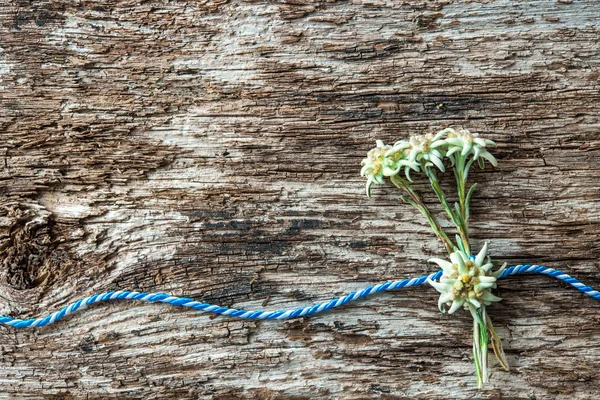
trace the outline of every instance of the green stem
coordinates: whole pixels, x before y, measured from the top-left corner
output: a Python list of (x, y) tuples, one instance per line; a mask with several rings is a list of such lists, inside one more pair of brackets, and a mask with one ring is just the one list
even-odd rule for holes
[(459, 224), (457, 224), (461, 237), (465, 246), (465, 250), (470, 256), (470, 248), (468, 228), (468, 220), (469, 216), (468, 209), (468, 205), (466, 201), (466, 182), (470, 166), (470, 162), (465, 165), (466, 158), (460, 154), (456, 154), (455, 161), (454, 172), (457, 184), (457, 188), (459, 200), (459, 207), (460, 213), (459, 218)]
[(445, 195), (438, 181), (434, 171), (430, 168), (425, 168), (425, 172), (429, 179), (432, 187), (436, 195), (440, 201), (443, 207), (450, 219), (456, 226), (463, 243), (468, 254), (470, 254), (470, 250), (468, 236), (466, 229), (464, 228), (465, 224), (463, 218), (462, 220), (462, 215), (458, 215), (454, 212), (446, 199)]
[(473, 317), (473, 351), (478, 383), (478, 387), (482, 389), (484, 384), (488, 383), (487, 364), (488, 366), (488, 338), (486, 321), (487, 317), (484, 305), (480, 309), (476, 309), (473, 305), (469, 304), (469, 309)]
[(483, 384), (489, 383), (487, 370), (488, 360), (488, 352), (489, 354), (488, 345), (489, 341), (487, 332), (488, 332), (486, 321), (487, 321), (486, 310), (485, 305), (481, 305), (481, 323), (480, 321), (481, 337), (482, 362), (483, 380)]
[(442, 242), (449, 255), (453, 253), (456, 246), (452, 242), (442, 228), (433, 217), (416, 192), (411, 187), (409, 183), (396, 175), (391, 177), (391, 182), (397, 187), (407, 192), (410, 198), (405, 200), (419, 210), (424, 217), (426, 218), (434, 232)]
[(429, 168), (425, 168), (425, 172), (429, 179), (432, 187), (434, 191), (444, 208), (444, 209), (452, 221), (457, 225), (456, 217), (450, 206), (447, 201), (435, 174), (433, 170)]
[(482, 367), (480, 361), (480, 348), (479, 343), (480, 345), (479, 339), (480, 341), (479, 334), (479, 325), (476, 319), (474, 317), (473, 322), (473, 349), (474, 361), (476, 369), (476, 375), (478, 383), (478, 387), (480, 390), (483, 386), (482, 371)]

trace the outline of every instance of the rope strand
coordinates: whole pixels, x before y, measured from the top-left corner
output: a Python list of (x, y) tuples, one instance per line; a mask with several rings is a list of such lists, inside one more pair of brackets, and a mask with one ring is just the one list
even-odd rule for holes
[[(81, 310), (94, 303), (112, 300), (136, 300), (148, 302), (161, 302), (176, 306), (187, 307), (200, 311), (246, 319), (290, 319), (319, 313), (380, 292), (412, 287), (424, 284), (428, 279), (437, 280), (442, 276), (442, 270), (428, 275), (396, 281), (390, 281), (366, 288), (357, 292), (353, 292), (336, 299), (306, 307), (289, 310), (269, 311), (248, 311), (229, 308), (196, 301), (189, 298), (171, 296), (167, 294), (124, 291), (109, 292), (93, 295), (75, 302), (48, 316), (35, 319), (16, 319), (6, 316), (0, 316), (0, 323), (17, 328), (42, 327), (53, 323), (76, 311)], [(510, 266), (501, 275), (500, 280), (513, 275), (527, 273), (547, 275), (563, 281), (596, 300), (600, 300), (600, 292), (584, 284), (559, 270), (537, 265), (525, 265)]]

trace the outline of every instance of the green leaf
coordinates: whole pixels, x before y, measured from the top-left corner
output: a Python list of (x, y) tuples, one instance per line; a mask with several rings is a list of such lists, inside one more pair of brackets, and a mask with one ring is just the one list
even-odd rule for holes
[(457, 246), (462, 252), (466, 252), (465, 249), (462, 239), (460, 236), (460, 235), (457, 234), (455, 235)]
[(478, 383), (478, 388), (482, 389), (482, 382), (483, 380), (481, 368), (479, 361), (479, 355), (477, 351), (476, 342), (475, 343), (476, 338), (474, 334), (473, 343), (473, 350), (474, 362), (476, 370), (476, 375)]
[(467, 218), (467, 221), (470, 215), (470, 210), (469, 212), (470, 207), (470, 203), (471, 197), (475, 188), (477, 185), (475, 182), (470, 188), (467, 194), (465, 202), (465, 206), (466, 210), (465, 210)]
[(473, 322), (473, 352), (479, 389), (483, 388), (483, 384), (487, 381), (487, 371), (485, 358), (487, 355), (487, 338), (485, 332), (485, 327), (482, 327), (482, 320), (479, 311), (474, 308), (474, 306), (470, 305), (469, 309), (474, 319)]
[(422, 211), (422, 207), (419, 205), (413, 200), (404, 196), (400, 196), (401, 200), (408, 204), (412, 205), (420, 211)]
[(459, 203), (457, 202), (455, 202), (454, 205), (455, 211), (458, 218), (457, 217), (459, 224), (460, 222), (461, 226), (464, 221), (462, 221), (462, 217)]
[(491, 319), (488, 314), (486, 317), (487, 329), (491, 336), (491, 342), (494, 353), (499, 362), (503, 368), (507, 371), (509, 370), (508, 362), (504, 353), (501, 340), (499, 336), (494, 329)]
[(460, 180), (460, 179), (458, 171), (458, 166), (453, 166), (453, 170), (457, 184)]

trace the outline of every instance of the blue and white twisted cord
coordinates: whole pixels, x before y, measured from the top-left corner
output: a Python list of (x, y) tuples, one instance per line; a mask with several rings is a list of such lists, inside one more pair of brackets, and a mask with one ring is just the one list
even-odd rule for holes
[[(17, 328), (40, 327), (53, 323), (76, 311), (81, 310), (94, 303), (111, 300), (136, 300), (150, 302), (161, 302), (176, 306), (188, 307), (197, 310), (222, 315), (247, 319), (275, 319), (279, 320), (296, 318), (314, 314), (328, 310), (379, 292), (412, 287), (421, 285), (428, 280), (438, 280), (442, 275), (442, 270), (429, 275), (397, 281), (390, 281), (366, 288), (357, 292), (353, 292), (339, 298), (307, 307), (283, 311), (250, 311), (240, 310), (199, 302), (189, 298), (171, 296), (167, 294), (124, 291), (107, 292), (93, 295), (75, 302), (48, 316), (35, 319), (16, 319), (6, 316), (0, 316), (0, 323)], [(513, 275), (526, 273), (541, 274), (547, 275), (563, 281), (596, 300), (600, 300), (600, 292), (582, 283), (576, 279), (558, 270), (542, 266), (528, 264), (508, 267), (498, 279), (506, 278)]]

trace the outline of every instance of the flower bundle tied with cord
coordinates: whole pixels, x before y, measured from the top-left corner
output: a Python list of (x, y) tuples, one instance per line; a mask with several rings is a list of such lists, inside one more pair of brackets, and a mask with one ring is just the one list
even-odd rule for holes
[[(467, 180), (470, 168), (476, 161), (482, 169), (486, 160), (494, 166), (498, 163), (488, 149), (495, 143), (465, 129), (447, 128), (434, 134), (416, 135), (388, 146), (378, 139), (377, 147), (369, 151), (367, 157), (363, 160), (361, 174), (367, 178), (366, 191), (370, 198), (373, 184), (384, 184), (386, 177), (398, 188), (405, 192), (401, 199), (417, 208), (429, 223), (433, 231), (441, 240), (448, 253), (448, 259), (434, 258), (428, 260), (442, 267), (443, 272), (439, 281), (427, 280), (441, 294), (438, 303), (440, 311), (452, 314), (461, 308), (469, 311), (473, 317), (473, 351), (478, 383), (480, 389), (488, 381), (487, 364), (488, 347), (490, 343), (501, 365), (508, 370), (500, 339), (496, 333), (486, 309), (490, 304), (502, 300), (490, 291), (496, 287), (496, 281), (504, 271), (505, 265), (497, 269), (488, 254), (488, 243), (484, 245), (476, 255), (472, 255), (468, 228), (470, 200), (476, 185), (474, 184), (467, 189)], [(411, 173), (425, 175), (450, 221), (455, 225), (457, 232), (453, 241), (433, 216), (414, 189)], [(438, 172), (446, 172), (445, 160), (450, 164), (456, 183), (458, 201), (451, 205), (439, 183)]]

